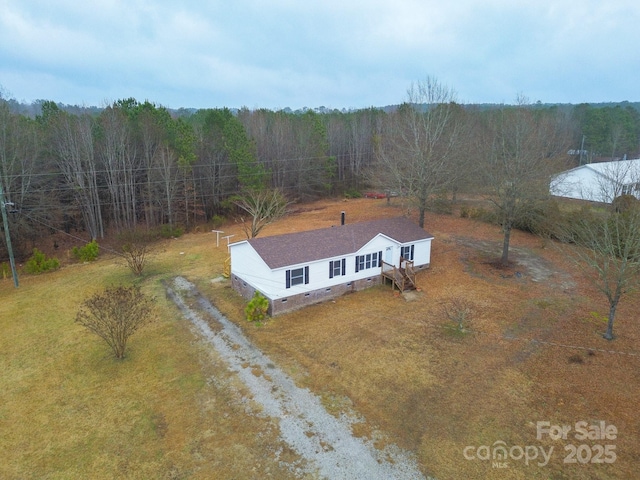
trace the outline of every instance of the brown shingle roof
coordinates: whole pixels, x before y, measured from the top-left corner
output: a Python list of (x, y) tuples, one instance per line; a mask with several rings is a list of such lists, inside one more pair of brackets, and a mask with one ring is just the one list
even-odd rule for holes
[(409, 220), (403, 217), (390, 218), (301, 232), (267, 237), (255, 238), (248, 241), (271, 269), (294, 265), (351, 254), (357, 251), (376, 236), (381, 233), (401, 243), (405, 243), (434, 237)]

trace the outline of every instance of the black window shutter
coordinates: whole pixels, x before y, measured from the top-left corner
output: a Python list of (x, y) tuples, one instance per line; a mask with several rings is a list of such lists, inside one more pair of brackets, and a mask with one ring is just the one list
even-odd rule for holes
[(410, 248), (410, 258), (413, 262), (414, 256), (414, 245), (412, 244)]
[(334, 264), (333, 261), (330, 261), (329, 264), (329, 277), (330, 279), (333, 278), (333, 268)]
[(378, 267), (382, 267), (382, 251), (379, 251), (378, 254)]
[(310, 267), (306, 266), (304, 268), (304, 284), (308, 284), (309, 282), (309, 268)]
[(341, 269), (343, 277), (345, 274), (346, 276), (346, 259), (343, 258), (341, 262)]
[(286, 273), (286, 288), (290, 288), (291, 284), (291, 274), (290, 270), (287, 270)]
[(356, 256), (355, 259), (355, 272), (358, 273), (359, 271), (359, 267), (358, 256)]

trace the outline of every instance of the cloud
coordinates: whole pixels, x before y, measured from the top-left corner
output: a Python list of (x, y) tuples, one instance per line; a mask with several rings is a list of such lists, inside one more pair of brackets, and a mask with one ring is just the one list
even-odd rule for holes
[(132, 96), (175, 107), (247, 106), (268, 108), (313, 106), (360, 107), (400, 103), (410, 83), (432, 75), (458, 92), (460, 100), (471, 102), (511, 102), (519, 92), (540, 101), (591, 102), (614, 100), (638, 100), (634, 82), (640, 62), (635, 33), (640, 19), (640, 4), (626, 0), (594, 1), (546, 0), (513, 2), (509, 0), (461, 0), (445, 3), (433, 0), (365, 1), (311, 0), (304, 2), (289, 0), (186, 1), (106, 0), (79, 2), (72, 0), (4, 0), (0, 13), (0, 84), (21, 99), (49, 98), (66, 103), (100, 103), (106, 98), (114, 99)]

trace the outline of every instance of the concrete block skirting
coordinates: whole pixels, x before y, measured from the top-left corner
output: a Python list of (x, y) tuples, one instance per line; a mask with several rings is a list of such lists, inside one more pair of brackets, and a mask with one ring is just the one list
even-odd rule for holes
[[(269, 315), (273, 316), (304, 307), (313, 304), (329, 300), (354, 291), (362, 290), (381, 283), (381, 275), (372, 275), (371, 277), (347, 282), (320, 289), (276, 299), (269, 299)], [(235, 275), (231, 275), (232, 287), (247, 300), (251, 299), (255, 293), (256, 289)]]
[[(351, 292), (362, 290), (381, 283), (381, 275), (375, 274), (368, 277), (357, 280), (350, 281), (328, 287), (276, 299), (269, 299), (269, 315), (273, 316), (332, 299)], [(256, 289), (236, 275), (231, 275), (232, 288), (235, 290), (249, 302), (255, 293)], [(417, 270), (422, 270), (429, 267), (429, 264), (413, 267)]]

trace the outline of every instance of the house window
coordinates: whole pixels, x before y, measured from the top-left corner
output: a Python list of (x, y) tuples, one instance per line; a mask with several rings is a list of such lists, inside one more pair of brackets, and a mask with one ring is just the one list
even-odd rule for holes
[(406, 260), (413, 261), (414, 257), (414, 245), (410, 245), (406, 246), (402, 246), (401, 249), (401, 257)]
[(358, 272), (366, 269), (375, 268), (381, 266), (382, 252), (377, 252), (364, 255), (356, 256), (356, 272)]
[(346, 275), (346, 259), (340, 259), (342, 260), (329, 261), (329, 278), (332, 278), (336, 276)]
[(309, 266), (288, 270), (286, 270), (286, 289), (296, 285), (307, 284), (309, 283)]
[(290, 284), (291, 286), (303, 284), (304, 282), (304, 269), (302, 268), (297, 268), (299, 269), (295, 269), (291, 270), (291, 282)]

